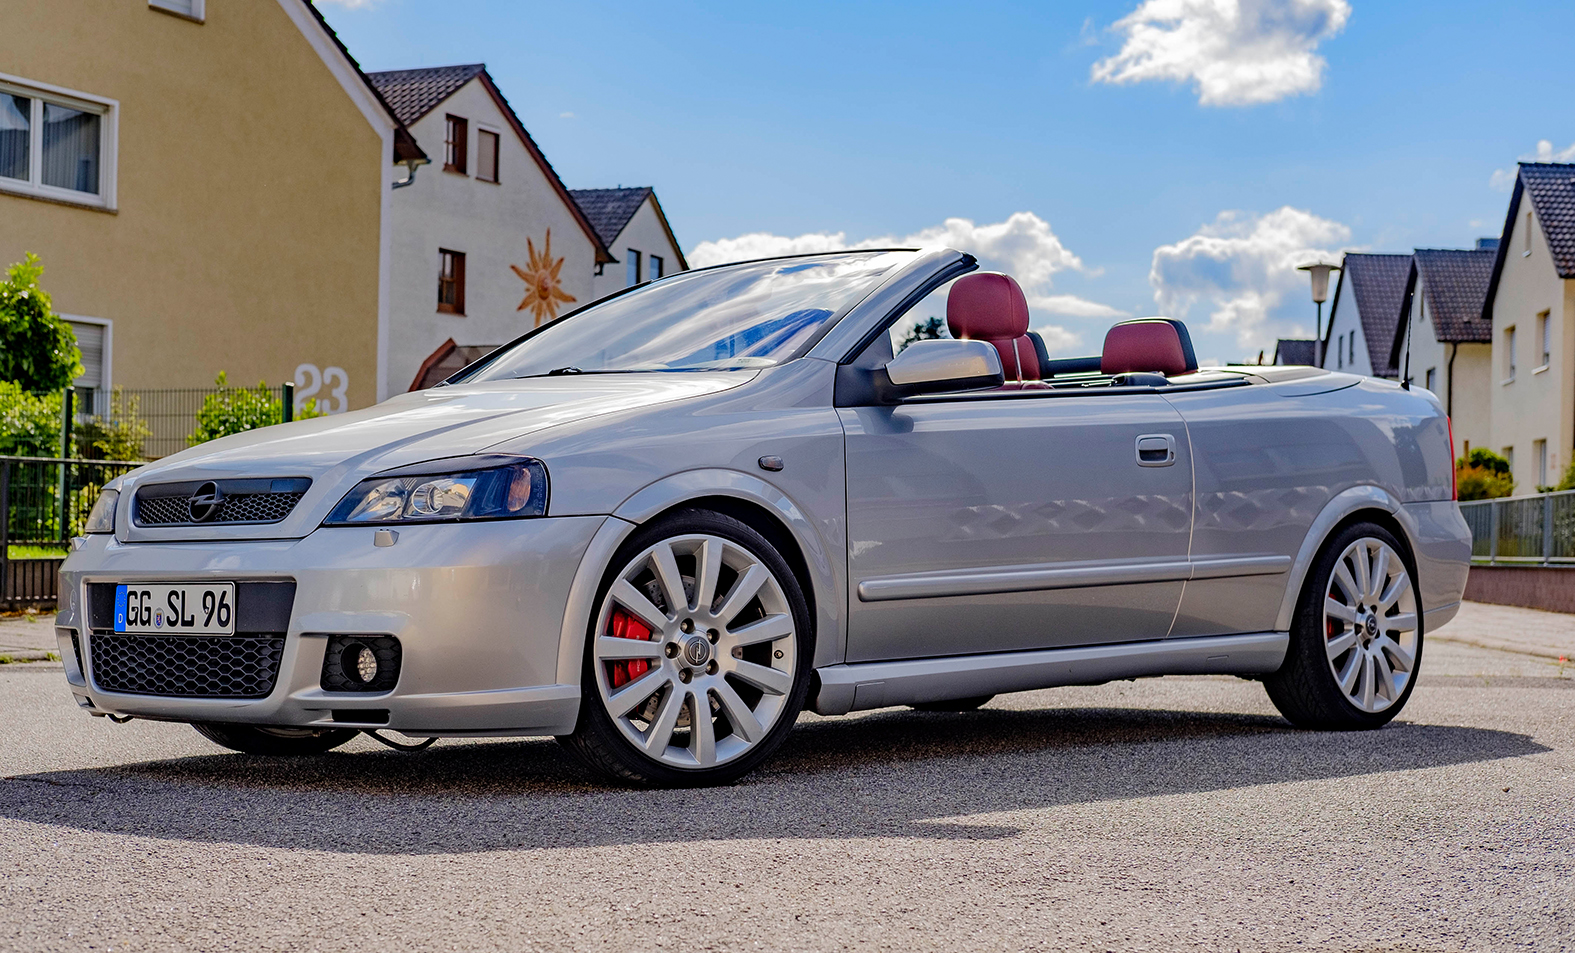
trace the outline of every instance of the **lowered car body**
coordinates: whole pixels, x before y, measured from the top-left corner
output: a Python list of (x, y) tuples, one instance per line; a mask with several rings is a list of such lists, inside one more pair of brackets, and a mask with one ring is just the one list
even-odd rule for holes
[[(901, 704), (967, 703), (1003, 692), (1179, 672), (1291, 677), (1298, 629), (1312, 627), (1348, 719), (1393, 717), (1413, 685), (1422, 634), (1453, 617), (1463, 591), (1470, 537), (1454, 501), (1448, 421), (1429, 393), (1315, 368), (1196, 369), (1183, 328), (1117, 326), (1099, 363), (1031, 358), (1009, 278), (974, 273), (970, 256), (945, 249), (814, 256), (683, 273), (591, 306), (496, 353), (442, 385), (360, 410), (226, 437), (145, 466), (116, 481), (63, 569), (58, 634), (71, 692), (88, 712), (189, 722), (286, 741), (386, 728), (418, 736), (553, 735), (578, 739), (578, 750), (614, 776), (649, 783), (702, 783), (732, 778), (767, 755), (803, 704), (828, 715)], [(126, 596), (159, 586), (234, 585), (234, 631), (215, 635), (126, 623)], [(974, 340), (922, 342), (895, 355), (889, 328), (926, 296), (949, 286), (952, 333)], [(609, 343), (596, 321), (661, 316)], [(1354, 526), (1377, 527), (1333, 556), (1329, 548)]]

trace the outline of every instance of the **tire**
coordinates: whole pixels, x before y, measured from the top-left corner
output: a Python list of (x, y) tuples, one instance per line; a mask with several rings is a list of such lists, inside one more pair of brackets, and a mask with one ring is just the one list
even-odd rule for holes
[(913, 710), (923, 712), (966, 712), (976, 710), (991, 701), (995, 695), (985, 695), (976, 697), (914, 704), (910, 706)]
[(1314, 562), (1296, 608), (1286, 660), (1280, 669), (1262, 680), (1271, 701), (1295, 727), (1316, 730), (1365, 730), (1383, 727), (1401, 711), (1414, 688), (1422, 657), (1422, 608), (1416, 587), (1416, 568), (1408, 548), (1383, 526), (1365, 522), (1346, 527), (1329, 541)]
[[(716, 785), (730, 782), (756, 768), (782, 743), (803, 707), (809, 685), (813, 653), (812, 622), (800, 582), (774, 544), (744, 522), (719, 513), (696, 509), (677, 512), (635, 532), (615, 554), (599, 589), (596, 614), (587, 633), (581, 683), (582, 701), (576, 732), (559, 740), (597, 773), (624, 784), (667, 787)], [(691, 713), (707, 708), (699, 720)]]
[(205, 737), (219, 745), (242, 753), (275, 756), (293, 756), (321, 754), (349, 742), (360, 732), (356, 729), (344, 728), (298, 728), (211, 723), (193, 723), (192, 727)]

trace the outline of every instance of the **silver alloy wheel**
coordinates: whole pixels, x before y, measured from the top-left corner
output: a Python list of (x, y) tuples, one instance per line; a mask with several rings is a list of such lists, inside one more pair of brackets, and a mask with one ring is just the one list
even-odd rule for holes
[(601, 607), (591, 654), (597, 686), (606, 711), (628, 741), (654, 760), (679, 768), (710, 768), (743, 756), (770, 733), (785, 708), (797, 674), (797, 631), (791, 608), (779, 580), (763, 561), (739, 544), (716, 535), (698, 534), (670, 537), (641, 552), (619, 572)]
[(1414, 587), (1402, 557), (1384, 541), (1365, 536), (1347, 547), (1335, 565), (1324, 601), (1323, 613), (1326, 654), (1339, 689), (1351, 703), (1364, 712), (1375, 713), (1387, 709), (1401, 698), (1415, 672), (1419, 634)]

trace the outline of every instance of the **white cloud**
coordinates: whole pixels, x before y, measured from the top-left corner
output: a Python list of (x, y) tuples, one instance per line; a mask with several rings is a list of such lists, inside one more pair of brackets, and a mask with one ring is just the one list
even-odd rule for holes
[[(1534, 152), (1520, 156), (1520, 161), (1531, 162), (1553, 162), (1564, 163), (1575, 161), (1575, 142), (1563, 149), (1556, 150), (1551, 140), (1539, 140)], [(1518, 166), (1505, 169), (1495, 170), (1490, 178), (1489, 186), (1497, 191), (1507, 192), (1512, 190), (1518, 175)]]
[[(1088, 273), (1082, 261), (1062, 243), (1045, 220), (1030, 212), (1016, 212), (1001, 222), (981, 225), (964, 218), (948, 218), (942, 223), (902, 237), (888, 235), (849, 243), (844, 231), (783, 236), (762, 232), (700, 243), (686, 256), (694, 267), (783, 255), (813, 253), (863, 248), (948, 246), (974, 254), (985, 270), (996, 270), (1012, 275), (1022, 286), (1036, 321), (1033, 329), (1041, 333), (1052, 352), (1074, 347), (1082, 340), (1077, 333), (1057, 324), (1042, 323), (1042, 314), (1082, 318), (1120, 318), (1128, 313), (1074, 295), (1050, 294), (1055, 273), (1068, 270)], [(914, 313), (944, 313), (944, 302), (928, 302), (917, 307)]]
[(1193, 82), (1202, 105), (1241, 106), (1272, 102), (1295, 95), (1318, 91), (1327, 62), (1314, 51), (1321, 42), (1341, 33), (1352, 11), (1348, 0), (1144, 0), (1132, 13), (1114, 23), (1112, 29), (1124, 35), (1123, 47), (1113, 56), (1095, 63), (1091, 70), (1092, 81), (1117, 84), (1151, 81)]
[(561, 112), (559, 118), (567, 119), (571, 119), (575, 118), (575, 113), (571, 111), (564, 111), (566, 112)]
[(1159, 247), (1153, 254), (1150, 281), (1160, 310), (1180, 319), (1201, 302), (1210, 308), (1207, 331), (1235, 333), (1237, 344), (1251, 351), (1272, 348), (1275, 336), (1311, 335), (1305, 321), (1274, 317), (1274, 312), (1287, 302), (1296, 302), (1300, 311), (1310, 304), (1307, 274), (1296, 271), (1297, 266), (1319, 260), (1338, 262), (1340, 250), (1352, 236), (1348, 226), (1287, 206), (1261, 216), (1228, 211), (1180, 242)]

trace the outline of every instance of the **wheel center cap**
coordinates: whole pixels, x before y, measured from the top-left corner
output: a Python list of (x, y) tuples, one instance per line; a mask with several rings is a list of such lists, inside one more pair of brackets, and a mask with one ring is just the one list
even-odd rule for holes
[(695, 635), (685, 641), (683, 647), (684, 660), (690, 665), (697, 667), (703, 665), (710, 659), (711, 647), (708, 639), (703, 636)]

